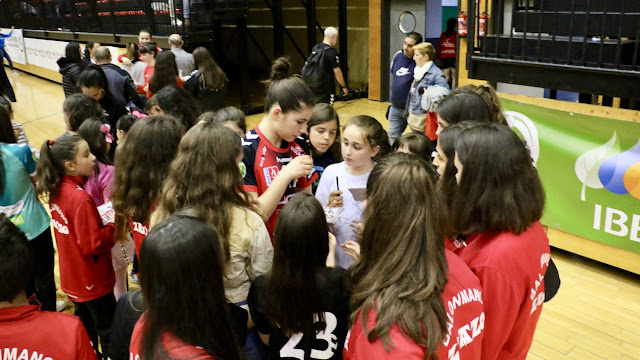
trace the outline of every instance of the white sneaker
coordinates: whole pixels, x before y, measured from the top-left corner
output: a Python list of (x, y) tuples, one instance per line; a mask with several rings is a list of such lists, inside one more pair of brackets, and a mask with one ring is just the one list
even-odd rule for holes
[(66, 302), (63, 300), (61, 300), (56, 302), (56, 310), (57, 312), (61, 312), (65, 310), (66, 308)]
[(139, 279), (137, 275), (138, 274), (132, 273), (130, 276), (131, 282), (135, 284), (139, 284)]

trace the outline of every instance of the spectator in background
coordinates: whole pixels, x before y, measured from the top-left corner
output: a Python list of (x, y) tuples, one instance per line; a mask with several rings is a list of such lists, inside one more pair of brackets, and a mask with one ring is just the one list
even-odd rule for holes
[(194, 50), (193, 56), (195, 60), (196, 69), (185, 83), (185, 89), (189, 91), (200, 105), (203, 111), (215, 111), (224, 107), (227, 90), (226, 85), (229, 81), (225, 73), (218, 65), (212, 57), (209, 51), (203, 47), (199, 47)]
[(348, 95), (348, 89), (340, 67), (339, 56), (335, 49), (338, 39), (338, 30), (334, 27), (329, 27), (325, 29), (323, 42), (314, 46), (312, 52), (321, 53), (321, 57), (317, 61), (316, 65), (311, 65), (309, 61), (305, 64), (305, 68), (308, 66), (319, 67), (318, 70), (324, 72), (325, 76), (319, 83), (311, 83), (305, 74), (305, 69), (303, 68), (302, 73), (305, 80), (316, 96), (316, 103), (327, 103), (332, 105), (334, 101), (335, 84), (334, 77), (340, 86), (344, 95)]
[[(120, 95), (110, 91), (108, 80), (103, 70), (97, 65), (90, 65), (86, 70), (82, 72), (78, 80), (78, 85), (83, 93), (98, 101), (106, 115), (106, 120), (110, 127), (110, 133), (115, 137), (117, 136), (116, 131), (116, 123), (119, 118), (124, 115), (129, 114), (129, 110), (124, 99)], [(114, 156), (116, 145), (117, 144), (113, 143), (109, 151), (110, 156)]]
[(144, 82), (137, 84), (137, 89), (139, 93), (145, 94), (148, 99), (151, 95), (149, 92), (149, 82), (154, 72), (155, 68), (155, 59), (158, 53), (155, 43), (148, 43), (139, 47), (140, 58), (143, 63), (146, 64), (145, 68), (143, 72)]
[[(139, 47), (143, 46), (144, 45), (153, 41), (151, 32), (147, 29), (144, 29), (140, 30), (138, 38), (139, 42)], [(125, 55), (127, 54), (121, 54), (118, 58), (118, 62), (122, 63), (127, 66), (131, 66), (133, 61), (133, 59), (126, 56)], [(158, 47), (156, 47), (156, 54), (162, 50)]]
[(388, 111), (389, 129), (388, 133), (390, 142), (393, 146), (394, 141), (404, 132), (407, 126), (407, 117), (405, 113), (406, 102), (411, 88), (415, 66), (413, 46), (422, 42), (422, 37), (419, 33), (411, 32), (406, 35), (401, 52), (400, 50), (394, 55), (391, 66), (392, 81), (391, 88), (391, 104)]
[(2, 68), (0, 72), (0, 96), (5, 96), (12, 102), (16, 102), (15, 94), (12, 86), (7, 76), (3, 65)]
[(95, 61), (94, 52), (97, 48), (101, 46), (101, 44), (97, 42), (91, 42), (91, 41), (86, 44), (84, 52), (84, 58), (82, 59), (85, 69), (88, 65), (93, 64), (97, 63)]
[(191, 54), (182, 49), (184, 42), (179, 34), (173, 34), (169, 36), (168, 43), (172, 53), (174, 53), (180, 77), (187, 77), (191, 74), (194, 69), (194, 55)]
[(77, 88), (77, 81), (80, 73), (84, 70), (85, 66), (81, 57), (82, 55), (79, 44), (76, 42), (69, 42), (65, 49), (65, 57), (61, 57), (57, 62), (60, 69), (59, 71), (63, 77), (63, 90), (66, 98), (72, 94), (80, 91)]
[(131, 59), (131, 65), (122, 64), (121, 68), (129, 73), (133, 80), (135, 85), (142, 84), (145, 82), (144, 75), (144, 71), (146, 64), (140, 59), (139, 48), (137, 44), (129, 42), (127, 45), (125, 53), (120, 55), (119, 57), (124, 55), (126, 57)]
[(1, 34), (2, 28), (0, 28), (0, 62), (3, 62), (3, 58), (6, 58), (9, 64), (10, 69), (13, 70), (13, 64), (11, 59), (8, 53), (6, 52), (5, 47), (5, 38), (7, 38), (11, 36), (14, 29), (13, 25), (8, 34)]
[(155, 60), (155, 68), (149, 82), (147, 91), (147, 97), (150, 97), (166, 86), (172, 85), (176, 85), (181, 88), (184, 88), (183, 83), (178, 74), (178, 70), (174, 53), (169, 51), (158, 54)]
[(126, 71), (111, 63), (112, 58), (109, 49), (106, 47), (99, 47), (94, 52), (94, 57), (97, 63), (104, 72), (108, 81), (110, 90), (115, 94), (117, 94), (124, 98), (130, 108), (143, 109), (144, 107), (144, 101), (138, 94), (137, 89), (130, 75)]
[(442, 70), (451, 89), (457, 88), (456, 75), (456, 55), (457, 51), (456, 44), (456, 33), (455, 29), (458, 21), (454, 18), (449, 18), (446, 23), (447, 29), (441, 34), (437, 50), (435, 64)]

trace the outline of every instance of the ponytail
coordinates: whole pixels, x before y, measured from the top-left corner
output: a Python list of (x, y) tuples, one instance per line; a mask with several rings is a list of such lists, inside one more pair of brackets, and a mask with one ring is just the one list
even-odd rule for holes
[(265, 112), (268, 112), (274, 104), (278, 103), (284, 114), (290, 111), (299, 111), (306, 107), (313, 107), (315, 104), (314, 94), (308, 86), (299, 75), (292, 76), (292, 66), (288, 58), (280, 57), (273, 62), (269, 79), (264, 82), (267, 88), (267, 94), (265, 98)]
[(66, 173), (65, 164), (66, 161), (71, 161), (75, 158), (77, 151), (78, 143), (84, 140), (76, 135), (64, 135), (54, 140), (46, 140), (41, 147), (40, 159), (37, 165), (37, 175), (36, 194), (43, 201), (48, 199), (49, 202), (57, 197), (60, 183), (61, 180)]
[(391, 147), (389, 143), (387, 133), (379, 122), (373, 117), (366, 115), (361, 115), (350, 118), (344, 127), (345, 130), (349, 126), (356, 126), (364, 132), (366, 140), (372, 148), (374, 148), (379, 145), (380, 149), (377, 154), (373, 159), (374, 161), (378, 161), (383, 157), (391, 152)]

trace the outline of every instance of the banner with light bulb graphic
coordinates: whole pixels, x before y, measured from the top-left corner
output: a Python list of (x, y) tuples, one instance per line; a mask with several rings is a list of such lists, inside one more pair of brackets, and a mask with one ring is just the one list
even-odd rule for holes
[(542, 221), (544, 225), (572, 234), (640, 254), (640, 123), (616, 120), (558, 110), (502, 99), (502, 103), (510, 125), (527, 143), (546, 192), (546, 206)]

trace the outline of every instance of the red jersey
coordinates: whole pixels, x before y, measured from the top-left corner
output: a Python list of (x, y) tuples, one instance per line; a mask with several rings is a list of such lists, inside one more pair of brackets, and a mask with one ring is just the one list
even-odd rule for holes
[(456, 33), (455, 31), (449, 36), (447, 36), (445, 31), (441, 34), (436, 55), (436, 59), (444, 59), (451, 58), (456, 59)]
[(130, 219), (130, 224), (132, 237), (134, 242), (136, 254), (139, 258), (140, 250), (143, 241), (146, 237), (149, 231), (149, 223), (144, 223), (136, 222)]
[(82, 178), (74, 176), (64, 176), (57, 196), (51, 203), (51, 215), (58, 252), (60, 272), (61, 289), (75, 302), (84, 302), (98, 298), (112, 291), (115, 284), (115, 277), (111, 259), (111, 249), (114, 245), (113, 237), (114, 231), (113, 224), (103, 225), (102, 221), (95, 204), (90, 195), (84, 190)]
[(97, 359), (95, 352), (85, 329), (80, 320), (74, 315), (45, 311), (34, 305), (24, 305), (0, 309), (0, 359), (66, 359), (93, 360)]
[[(259, 196), (263, 194), (277, 175), (279, 171), (296, 157), (310, 153), (306, 141), (299, 137), (288, 143), (283, 141), (280, 147), (271, 144), (257, 127), (247, 133), (242, 141), (244, 152), (242, 163), (244, 180), (244, 190), (248, 192), (255, 192)], [(298, 192), (302, 191), (313, 184), (317, 177), (317, 172), (313, 168), (310, 175), (291, 181), (275, 210), (266, 224), (270, 235), (273, 236), (277, 216), (288, 200)]]
[(480, 279), (483, 289), (486, 318), (482, 360), (505, 359), (513, 360), (525, 359), (532, 342), (537, 322), (545, 299), (544, 278), (550, 259), (549, 241), (539, 220), (524, 232), (518, 235), (510, 232), (488, 232), (470, 235), (465, 241), (457, 240), (446, 240), (446, 247), (458, 255)]
[[(174, 359), (207, 360), (213, 360), (214, 358), (203, 349), (199, 347), (187, 344), (183, 341), (169, 333), (165, 332), (161, 337), (161, 341), (168, 357)], [(138, 321), (135, 326), (132, 334), (130, 346), (130, 355), (129, 359), (134, 360), (140, 360), (142, 335), (143, 324), (144, 326), (145, 315), (143, 314)]]
[[(449, 271), (449, 279), (445, 287), (442, 297), (447, 314), (447, 333), (437, 353), (439, 360), (481, 360), (481, 350), (485, 316), (483, 310), (482, 292), (479, 279), (474, 275), (463, 261), (450, 251), (445, 250)], [(362, 314), (359, 314), (346, 340), (343, 354), (345, 360), (374, 359), (424, 360), (425, 348), (416, 344), (413, 340), (403, 335), (395, 323), (389, 333), (392, 343), (391, 353), (387, 353), (380, 339), (370, 343), (362, 327)], [(376, 323), (376, 311), (372, 309), (368, 315), (368, 328), (372, 329)]]

